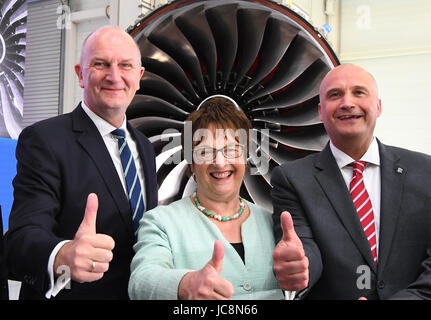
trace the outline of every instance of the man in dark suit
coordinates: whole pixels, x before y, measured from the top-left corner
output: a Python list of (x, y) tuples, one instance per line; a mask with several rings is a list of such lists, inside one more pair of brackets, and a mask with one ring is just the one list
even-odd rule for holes
[[(431, 299), (431, 156), (385, 145), (374, 137), (374, 128), (382, 110), (375, 80), (368, 72), (357, 66), (346, 64), (331, 70), (321, 83), (319, 113), (330, 139), (326, 147), (320, 152), (278, 167), (272, 173), (274, 220), (275, 233), (280, 241), (274, 251), (274, 269), (283, 289), (300, 291), (307, 299)], [(360, 163), (353, 168), (350, 163)]]
[(145, 136), (127, 123), (125, 113), (137, 89), (144, 69), (141, 65), (139, 49), (131, 36), (117, 27), (103, 27), (90, 35), (84, 42), (80, 62), (75, 68), (80, 84), (84, 91), (84, 99), (73, 112), (39, 122), (24, 129), (19, 138), (16, 152), (17, 160), (17, 174), (14, 180), (14, 200), (6, 240), (8, 251), (8, 267), (13, 277), (22, 281), (20, 298), (99, 299), (128, 299), (127, 288), (135, 238), (131, 208), (117, 139), (111, 132), (117, 128), (124, 129), (140, 184), (146, 211), (157, 206), (157, 187), (154, 152), (151, 144)]

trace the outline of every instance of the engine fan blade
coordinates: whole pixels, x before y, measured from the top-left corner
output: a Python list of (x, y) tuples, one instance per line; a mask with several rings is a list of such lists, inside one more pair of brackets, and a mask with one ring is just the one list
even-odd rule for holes
[(175, 59), (180, 66), (184, 69), (192, 80), (192, 84), (194, 84), (200, 94), (200, 96), (205, 97), (207, 93), (200, 68), (199, 60), (192, 46), (188, 40), (178, 28), (173, 19), (170, 15), (149, 35), (148, 39), (158, 47)]
[(269, 184), (265, 180), (262, 176), (258, 175), (251, 175), (247, 172), (244, 177), (244, 184), (253, 202), (258, 205), (266, 209), (272, 213), (272, 203), (268, 195), (270, 194), (271, 188)]
[(322, 53), (311, 43), (299, 33), (298, 34), (289, 45), (285, 54), (277, 67), (276, 71), (273, 75), (263, 86), (255, 92), (253, 96), (248, 102), (249, 103), (270, 93), (276, 92), (286, 86), (298, 77), (312, 64), (318, 59), (322, 57)]
[(145, 95), (149, 95), (154, 96), (169, 102), (182, 108), (190, 112), (194, 110), (195, 106), (189, 101), (171, 84), (163, 78), (149, 71), (145, 71), (143, 75), (140, 82), (140, 89), (139, 93)]
[(161, 134), (166, 130), (173, 129), (171, 130), (176, 130), (180, 133), (184, 126), (184, 122), (172, 119), (160, 117), (149, 117), (143, 117), (129, 120), (130, 123), (136, 128), (143, 132), (147, 137), (151, 137), (156, 135)]
[(318, 95), (319, 93), (319, 87), (322, 80), (329, 70), (328, 66), (323, 61), (319, 59), (303, 72), (299, 77), (292, 81), (291, 85), (279, 94), (274, 96), (273, 95), (274, 100), (270, 100), (261, 104), (256, 108), (253, 109), (254, 111), (272, 109), (291, 106), (302, 103)]
[(238, 45), (237, 9), (237, 4), (235, 3), (217, 6), (206, 10), (206, 15), (210, 26), (212, 30), (216, 44), (218, 56), (218, 68), (221, 72), (221, 86), (222, 90), (226, 90), (230, 75), (231, 70), (236, 56)]
[(183, 94), (194, 102), (199, 102), (200, 98), (196, 93), (185, 74), (184, 71), (174, 59), (150, 42), (146, 37), (142, 36), (137, 42), (142, 55), (142, 63), (146, 70), (161, 76), (175, 86), (180, 88)]
[(320, 125), (315, 128), (313, 127), (307, 130), (294, 131), (287, 134), (280, 132), (270, 132), (269, 135), (270, 138), (289, 147), (293, 148), (306, 150), (311, 151), (319, 151), (323, 149), (329, 140), (324, 129), (323, 125)]
[(278, 143), (276, 147), (270, 146), (269, 150), (269, 154), (270, 158), (280, 165), (286, 162), (295, 160), (306, 156), (310, 154), (311, 153), (307, 150), (301, 150), (289, 147), (286, 146), (280, 143)]
[(243, 78), (246, 73), (251, 67), (256, 58), (262, 43), (266, 22), (270, 14), (269, 11), (254, 9), (240, 9), (238, 12), (238, 40), (239, 40), (237, 56), (237, 65), (235, 69), (236, 73), (236, 80), (233, 91), (235, 91), (239, 83)]
[(216, 46), (214, 38), (206, 17), (203, 4), (193, 9), (178, 17), (175, 21), (182, 32), (191, 43), (200, 61), (202, 61), (203, 65), (208, 76), (208, 90), (211, 95), (216, 91), (216, 78), (217, 56)]
[(138, 117), (143, 113), (147, 116), (163, 116), (181, 120), (181, 122), (185, 120), (188, 114), (187, 112), (161, 99), (155, 97), (144, 95), (136, 95), (133, 99), (127, 110), (126, 114), (129, 119), (133, 119)]
[[(275, 109), (278, 111), (268, 114), (270, 115), (257, 116), (253, 118), (253, 121), (261, 121), (267, 123), (275, 124), (285, 126), (308, 126), (315, 125), (321, 123), (317, 107), (319, 102), (319, 98), (315, 97), (304, 103), (293, 107), (282, 109)], [(287, 109), (287, 111), (283, 111)]]
[(244, 88), (241, 96), (243, 96), (273, 70), (274, 70), (287, 50), (291, 42), (295, 37), (298, 32), (298, 30), (286, 22), (274, 17), (270, 17), (267, 24), (264, 37), (263, 43), (260, 49), (259, 58), (259, 62), (251, 77), (251, 79)]
[(184, 189), (188, 179), (184, 176), (187, 169), (187, 165), (186, 161), (183, 161), (173, 168), (165, 178), (160, 187), (158, 192), (159, 202), (161, 204), (168, 204), (176, 200), (180, 199), (182, 194), (181, 190)]

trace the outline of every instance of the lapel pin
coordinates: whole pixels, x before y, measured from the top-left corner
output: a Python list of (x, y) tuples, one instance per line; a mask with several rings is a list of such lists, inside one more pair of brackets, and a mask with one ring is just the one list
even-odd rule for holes
[(397, 173), (402, 174), (403, 172), (403, 168), (399, 167), (396, 169), (396, 171)]

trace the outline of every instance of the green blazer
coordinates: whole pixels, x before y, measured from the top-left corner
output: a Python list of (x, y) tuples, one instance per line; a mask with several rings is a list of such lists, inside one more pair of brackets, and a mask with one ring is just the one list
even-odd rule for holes
[(167, 206), (159, 206), (145, 213), (140, 223), (138, 234), (138, 240), (134, 247), (135, 255), (131, 264), (131, 276), (129, 282), (129, 295), (131, 299), (178, 299), (178, 285), (186, 273), (203, 268), (212, 257), (214, 242), (218, 239), (223, 241), (225, 252), (221, 277), (231, 282), (235, 290), (233, 299), (283, 299), (283, 294), (274, 275), (272, 254), (275, 244), (272, 228), (272, 220), (271, 213), (249, 202), (250, 214), (246, 221), (242, 224), (241, 231), (245, 254), (245, 264), (231, 244), (224, 237), (216, 225), (212, 222), (194, 206), (190, 198), (186, 197)]

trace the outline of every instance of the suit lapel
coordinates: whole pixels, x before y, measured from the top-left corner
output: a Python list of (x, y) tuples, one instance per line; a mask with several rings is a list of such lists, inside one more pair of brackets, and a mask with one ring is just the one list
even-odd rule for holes
[(394, 236), (400, 211), (400, 207), (403, 189), (405, 175), (406, 173), (405, 168), (400, 164), (399, 157), (391, 152), (382, 144), (378, 140), (381, 165), (381, 207), (380, 211), (379, 252), (378, 256), (379, 272), (382, 272), (391, 249), (392, 240)]
[(84, 111), (80, 105), (72, 112), (73, 129), (76, 133), (77, 141), (92, 159), (107, 187), (118, 208), (120, 214), (130, 232), (133, 234), (133, 230), (131, 220), (130, 206), (127, 198), (110, 155), (99, 132), (94, 124)]
[(376, 267), (372, 255), (368, 241), (363, 230), (349, 192), (347, 187), (336, 162), (333, 156), (328, 143), (324, 150), (321, 151), (317, 157), (315, 164), (317, 169), (315, 176), (317, 180), (335, 211), (347, 231), (350, 235), (352, 240), (355, 244), (362, 255), (374, 272), (376, 272)]

